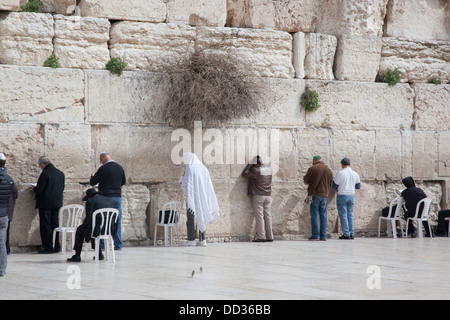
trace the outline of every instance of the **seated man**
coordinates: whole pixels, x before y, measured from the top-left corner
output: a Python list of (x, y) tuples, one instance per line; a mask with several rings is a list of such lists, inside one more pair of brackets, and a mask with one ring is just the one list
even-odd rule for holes
[[(106, 208), (115, 208), (115, 202), (110, 198), (99, 195), (95, 188), (91, 188), (86, 191), (86, 196), (81, 200), (86, 201), (85, 210), (86, 214), (83, 223), (77, 229), (75, 237), (75, 242), (74, 247), (75, 253), (72, 257), (67, 259), (68, 262), (81, 262), (81, 253), (83, 246), (84, 241), (88, 242), (91, 241), (92, 229), (92, 215), (96, 210)], [(99, 249), (99, 253), (100, 261), (104, 259), (100, 247)]]
[[(424, 191), (420, 188), (416, 187), (415, 183), (412, 177), (407, 177), (402, 180), (402, 182), (406, 188), (402, 191), (397, 191), (398, 194), (402, 196), (405, 202), (406, 210), (405, 217), (405, 221), (407, 218), (414, 217), (416, 212), (416, 208), (419, 201), (427, 197)], [(416, 229), (410, 219), (408, 226), (408, 232), (412, 237), (416, 237)], [(427, 221), (423, 221), (423, 227), (425, 228), (426, 236), (429, 237), (429, 230)], [(421, 209), (420, 207), (419, 218), (422, 214), (423, 206)]]

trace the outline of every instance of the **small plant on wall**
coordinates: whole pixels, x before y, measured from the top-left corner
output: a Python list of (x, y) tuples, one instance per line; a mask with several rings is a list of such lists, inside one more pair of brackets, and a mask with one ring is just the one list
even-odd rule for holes
[(54, 54), (53, 54), (44, 62), (44, 66), (47, 67), (58, 68), (60, 67), (60, 63), (58, 57)]
[(392, 70), (388, 68), (385, 72), (383, 76), (383, 82), (387, 83), (390, 86), (392, 86), (400, 82), (401, 76), (399, 71), (397, 68), (393, 70)]
[(109, 60), (109, 61), (106, 65), (106, 69), (110, 71), (112, 73), (117, 74), (120, 76), (121, 76), (126, 67), (126, 63), (121, 60), (120, 58), (114, 57)]
[(270, 90), (261, 78), (253, 73), (250, 67), (240, 62), (230, 55), (219, 50), (217, 51), (199, 51), (167, 67), (168, 83), (165, 92), (167, 99), (163, 115), (166, 121), (173, 125), (181, 125), (185, 127), (191, 127), (195, 121), (205, 121), (217, 124), (255, 115), (262, 110), (264, 103), (264, 98)]
[(310, 91), (307, 87), (301, 99), (301, 105), (304, 107), (306, 111), (312, 112), (316, 110), (320, 107), (319, 101), (319, 97), (318, 93), (314, 90)]
[(43, 5), (42, 1), (38, 0), (31, 0), (21, 7), (23, 13), (24, 12), (29, 12), (40, 13), (43, 6)]

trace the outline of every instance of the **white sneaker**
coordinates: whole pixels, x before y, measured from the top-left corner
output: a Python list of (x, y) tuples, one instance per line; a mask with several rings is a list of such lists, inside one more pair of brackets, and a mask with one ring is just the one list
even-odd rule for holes
[(204, 241), (200, 241), (197, 243), (197, 247), (198, 246), (206, 247), (207, 246), (206, 241), (207, 240), (202, 240)]
[(186, 241), (182, 243), (182, 246), (197, 246), (197, 244), (195, 240), (191, 241)]

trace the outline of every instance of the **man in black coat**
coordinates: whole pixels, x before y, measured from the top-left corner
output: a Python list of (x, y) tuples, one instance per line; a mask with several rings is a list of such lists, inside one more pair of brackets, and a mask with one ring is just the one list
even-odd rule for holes
[[(115, 208), (115, 202), (110, 198), (101, 195), (97, 192), (95, 188), (91, 188), (86, 191), (86, 196), (81, 200), (86, 201), (85, 210), (85, 217), (83, 223), (77, 229), (75, 237), (75, 242), (74, 247), (75, 253), (72, 257), (67, 259), (68, 262), (81, 262), (81, 254), (83, 247), (84, 241), (88, 242), (92, 240), (91, 238), (92, 234), (92, 215), (96, 210), (106, 208)], [(117, 231), (117, 226), (113, 226), (112, 230), (112, 234), (115, 235)], [(101, 252), (101, 246), (99, 249), (99, 254), (100, 260), (103, 260), (103, 256)]]
[(121, 200), (121, 196), (122, 192), (121, 187), (126, 184), (126, 178), (124, 170), (121, 165), (115, 162), (107, 152), (101, 152), (99, 159), (102, 165), (90, 179), (90, 185), (94, 186), (98, 183), (98, 190), (100, 194), (111, 199), (117, 203), (113, 207), (119, 209), (118, 227), (117, 234), (114, 240), (115, 249), (120, 250), (122, 249), (123, 245), (121, 237), (121, 219), (122, 215)]
[[(405, 215), (405, 219), (414, 217), (416, 212), (417, 205), (419, 201), (427, 197), (424, 191), (420, 188), (416, 187), (415, 182), (413, 178), (409, 176), (403, 179), (402, 182), (406, 188), (402, 191), (397, 191), (398, 194), (402, 196), (405, 202), (406, 210)], [(416, 229), (410, 219), (408, 226), (408, 233), (412, 236), (410, 237), (415, 237), (416, 233)], [(427, 238), (429, 235), (429, 230), (427, 221), (423, 221), (423, 225), (425, 229)], [(423, 205), (420, 209), (419, 217), (422, 215)]]
[(42, 242), (43, 250), (37, 251), (40, 253), (51, 253), (60, 251), (59, 236), (57, 235), (54, 248), (52, 237), (54, 229), (58, 227), (59, 223), (59, 217), (58, 219), (59, 210), (63, 204), (63, 193), (65, 186), (65, 175), (53, 165), (48, 157), (43, 156), (39, 158), (38, 163), (42, 171), (38, 179), (37, 185), (32, 189), (35, 193), (36, 207), (39, 211), (40, 225), (40, 233)]

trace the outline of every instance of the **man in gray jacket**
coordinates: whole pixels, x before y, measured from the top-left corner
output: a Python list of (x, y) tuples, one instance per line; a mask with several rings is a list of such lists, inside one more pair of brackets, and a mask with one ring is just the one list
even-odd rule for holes
[(247, 194), (252, 197), (253, 215), (254, 213), (256, 224), (256, 237), (252, 242), (272, 242), (273, 238), (271, 212), (270, 210), (272, 201), (271, 193), (272, 171), (267, 165), (262, 163), (261, 159), (258, 155), (253, 162), (256, 162), (253, 164), (248, 164), (242, 173), (242, 176), (248, 179), (248, 190)]
[(14, 186), (14, 182), (12, 178), (8, 175), (5, 167), (6, 159), (5, 155), (2, 153), (0, 153), (0, 277), (4, 276), (6, 271), (7, 261), (6, 239), (8, 224), (8, 212), (10, 197)]

